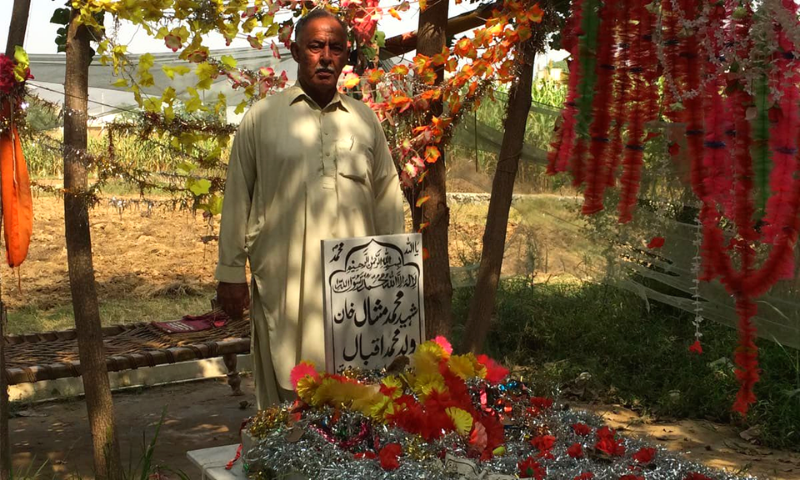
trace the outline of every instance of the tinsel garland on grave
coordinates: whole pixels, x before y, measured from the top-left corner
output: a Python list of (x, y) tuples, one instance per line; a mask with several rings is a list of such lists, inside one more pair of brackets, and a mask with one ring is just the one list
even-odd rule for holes
[(650, 127), (656, 119), (671, 123), (682, 129), (686, 141), (669, 144), (674, 158), (685, 144), (692, 190), (701, 203), (699, 218), (702, 230), (700, 280), (719, 280), (734, 298), (739, 319), (740, 341), (735, 356), (740, 389), (733, 409), (744, 414), (755, 400), (753, 388), (759, 377), (754, 319), (757, 312), (756, 300), (780, 280), (794, 276), (793, 254), (800, 226), (800, 158), (797, 153), (800, 134), (800, 83), (798, 6), (791, 0), (769, 0), (756, 4), (731, 0), (704, 2), (697, 0), (608, 0), (604, 2), (585, 0), (573, 6), (574, 16), (580, 18), (581, 28), (573, 26), (566, 44), (571, 52), (571, 75), (566, 108), (548, 159), (549, 174), (570, 169), (575, 186), (584, 186), (584, 214), (602, 211), (606, 189), (620, 183), (619, 222), (630, 222), (637, 202), (643, 161), (648, 139), (659, 134)]
[(517, 478), (554, 478), (570, 480), (609, 479), (632, 480), (733, 480), (740, 477), (691, 463), (659, 447), (652, 447), (641, 441), (620, 436), (594, 415), (556, 404), (552, 399), (535, 395), (522, 380), (508, 377), (508, 371), (486, 356), (454, 355), (447, 340), (441, 337), (421, 345), (411, 358), (411, 366), (386, 372), (349, 370), (337, 375), (317, 372), (311, 364), (300, 363), (290, 377), (300, 400), (260, 411), (245, 427), (255, 443), (243, 455), (248, 476), (258, 479), (291, 478), (330, 480), (348, 478), (409, 479), (413, 478), (510, 480)]

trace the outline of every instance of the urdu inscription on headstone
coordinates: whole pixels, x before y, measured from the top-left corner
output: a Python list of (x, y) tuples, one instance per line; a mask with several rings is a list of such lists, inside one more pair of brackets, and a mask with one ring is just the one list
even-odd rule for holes
[(364, 369), (379, 369), (387, 366), (399, 356), (412, 354), (424, 340), (424, 309), (422, 285), (423, 272), (421, 234), (416, 233), (329, 240), (322, 240), (325, 339), (326, 345), (326, 370), (331, 373), (340, 372), (349, 367)]

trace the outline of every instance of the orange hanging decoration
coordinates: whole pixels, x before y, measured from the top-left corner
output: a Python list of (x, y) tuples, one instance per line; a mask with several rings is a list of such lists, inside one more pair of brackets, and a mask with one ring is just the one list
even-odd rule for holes
[(32, 230), (33, 217), (31, 189), (29, 176), (21, 145), (19, 134), (15, 122), (15, 115), (24, 93), (24, 83), (30, 77), (26, 53), (18, 46), (14, 59), (0, 54), (0, 187), (2, 200), (4, 233), (8, 263), (12, 268), (20, 266), (27, 256)]
[(23, 154), (19, 137), (16, 127), (12, 126), (10, 130), (0, 134), (0, 184), (2, 188), (3, 223), (7, 257), (7, 261), (10, 267), (18, 267), (26, 258), (32, 232), (33, 214), (30, 182), (26, 164)]

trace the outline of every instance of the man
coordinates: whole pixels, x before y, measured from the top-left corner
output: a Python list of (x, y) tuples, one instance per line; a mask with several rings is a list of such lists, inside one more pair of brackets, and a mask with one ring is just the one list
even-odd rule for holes
[(293, 398), (289, 377), (291, 369), (303, 359), (324, 366), (324, 347), (321, 239), (400, 233), (404, 230), (403, 201), (398, 178), (380, 123), (367, 105), (337, 93), (337, 81), (348, 57), (346, 27), (335, 17), (320, 8), (298, 21), (291, 53), (298, 66), (298, 84), (256, 103), (242, 120), (233, 143), (222, 212), (218, 264), (216, 272), (218, 301), (227, 314), (238, 318), (249, 301), (244, 264), (250, 260), (252, 297), (251, 314), (255, 384), (259, 409)]

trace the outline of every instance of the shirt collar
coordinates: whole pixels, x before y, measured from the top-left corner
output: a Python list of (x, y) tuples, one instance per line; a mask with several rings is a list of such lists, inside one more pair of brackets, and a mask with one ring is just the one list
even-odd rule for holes
[[(293, 105), (302, 99), (305, 99), (313, 105), (321, 109), (316, 103), (302, 88), (299, 82), (297, 82), (287, 89), (290, 97), (290, 104)], [(332, 106), (336, 106), (343, 109), (344, 111), (348, 111), (341, 94), (337, 90), (327, 108)]]

